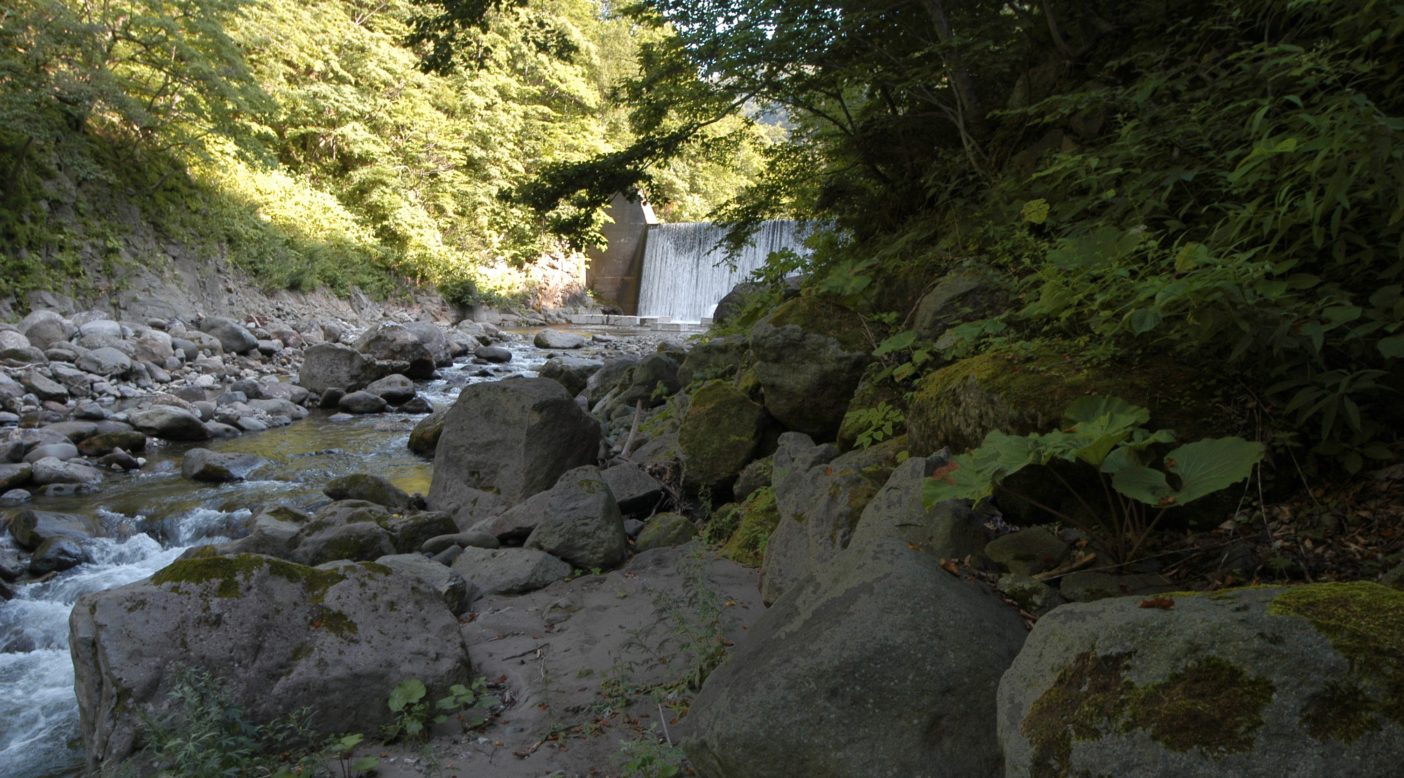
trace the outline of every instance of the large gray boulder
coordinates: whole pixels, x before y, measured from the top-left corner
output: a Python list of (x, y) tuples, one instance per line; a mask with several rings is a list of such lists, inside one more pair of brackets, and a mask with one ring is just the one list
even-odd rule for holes
[(333, 479), (324, 488), (324, 493), (333, 500), (363, 500), (395, 510), (402, 510), (410, 506), (411, 500), (409, 495), (386, 478), (368, 473), (353, 473)]
[(45, 310), (36, 310), (25, 317), (19, 324), (19, 329), (27, 338), (32, 346), (42, 349), (46, 349), (56, 344), (66, 342), (76, 331), (76, 327), (56, 312)]
[(643, 468), (630, 462), (625, 462), (605, 469), (601, 475), (615, 498), (621, 513), (628, 517), (646, 517), (652, 514), (668, 499), (663, 484)]
[(832, 445), (818, 446), (801, 433), (785, 433), (774, 456), (772, 478), (780, 521), (766, 543), (762, 575), (762, 595), (765, 602), (773, 602), (786, 591), (848, 546), (867, 504), (885, 483), (896, 463), (901, 444), (892, 441), (836, 456)]
[(434, 356), (414, 332), (399, 324), (386, 322), (367, 330), (356, 342), (356, 350), (379, 362), (406, 365), (404, 374), (413, 379), (428, 379), (433, 377), (436, 362)]
[(1381, 776), (1398, 774), (1404, 749), (1404, 594), (1370, 582), (1237, 590), (1153, 598), (1125, 597), (1059, 607), (1038, 621), (1027, 645), (999, 685), (998, 729), (1010, 776), (1108, 775), (1241, 776), (1248, 778), (1291, 776)]
[(601, 438), (599, 423), (581, 410), (562, 386), (552, 380), (536, 378), (474, 384), (463, 389), (449, 412), (436, 448), (429, 504), (434, 509), (454, 513), (472, 496), (472, 490), (492, 491), (511, 504), (551, 487), (566, 470), (596, 462)]
[(129, 356), (116, 348), (109, 346), (103, 346), (86, 352), (77, 359), (76, 366), (81, 370), (98, 375), (107, 377), (120, 376), (124, 375), (132, 369), (133, 363)]
[(210, 439), (212, 434), (207, 426), (191, 412), (175, 406), (167, 405), (155, 405), (129, 412), (128, 421), (136, 429), (146, 434), (165, 439), (184, 441), (201, 441)]
[(217, 339), (225, 352), (235, 354), (245, 354), (257, 348), (258, 344), (257, 338), (245, 327), (232, 319), (216, 316), (202, 318), (199, 324), (199, 330)]
[(535, 334), (533, 338), (533, 344), (540, 349), (565, 350), (582, 348), (586, 343), (586, 339), (576, 334), (552, 329), (543, 329)]
[(382, 556), (374, 562), (390, 568), (399, 574), (412, 576), (440, 595), (451, 612), (457, 617), (467, 611), (478, 593), (456, 572), (449, 567), (417, 553)]
[(96, 522), (81, 516), (28, 509), (14, 511), (6, 520), (11, 535), (16, 545), (25, 550), (34, 550), (47, 540), (58, 538), (64, 538), (81, 541), (90, 538), (97, 529)]
[(816, 778), (860, 776), (949, 776), (956, 778), (999, 775), (1001, 759), (993, 725), (995, 688), (1026, 637), (1018, 613), (981, 587), (945, 573), (938, 558), (892, 539), (844, 552), (818, 575), (792, 590), (765, 612), (724, 662), (706, 681), (682, 726), (681, 745), (702, 776), (736, 778), (800, 775)]
[(420, 321), (403, 324), (404, 329), (410, 333), (426, 348), (436, 365), (443, 366), (451, 364), (453, 360), (452, 346), (445, 331), (435, 323), (426, 321)]
[(525, 547), (543, 550), (576, 566), (585, 569), (613, 567), (623, 562), (627, 555), (627, 539), (620, 510), (607, 484), (596, 466), (585, 466), (565, 472), (551, 489), (539, 496), (545, 498), (545, 508), (539, 522), (526, 540)]
[(218, 452), (202, 448), (195, 448), (186, 452), (182, 459), (181, 470), (183, 477), (197, 481), (216, 483), (222, 483), (245, 480), (268, 461), (261, 457), (250, 454), (230, 452)]
[(56, 484), (96, 484), (102, 481), (102, 475), (97, 469), (78, 461), (64, 461), (55, 457), (45, 457), (34, 462), (31, 480), (34, 485), (41, 486)]
[(750, 346), (755, 359), (753, 370), (763, 390), (765, 409), (788, 429), (806, 433), (818, 440), (833, 440), (870, 357), (871, 344), (865, 341), (863, 323), (853, 312), (837, 306), (801, 297), (784, 304), (754, 326), (750, 334)]
[(597, 359), (569, 356), (555, 356), (544, 363), (538, 372), (541, 377), (556, 380), (574, 397), (584, 390), (590, 376), (602, 368), (603, 362)]
[(924, 503), (923, 488), (935, 469), (947, 462), (944, 456), (912, 457), (896, 467), (878, 492), (864, 508), (850, 541), (850, 546), (859, 546), (885, 538), (894, 538), (924, 549), (939, 557), (958, 559), (980, 553), (988, 541), (988, 534), (981, 521), (964, 501), (943, 501), (928, 508)]
[(412, 576), (397, 575), (379, 565), (342, 565), (332, 569), (315, 569), (256, 555), (225, 557), (209, 555), (179, 560), (145, 581), (81, 597), (70, 616), (70, 638), (82, 734), (90, 769), (112, 769), (137, 747), (144, 717), (159, 715), (175, 703), (168, 698), (183, 668), (200, 668), (225, 681), (230, 700), (256, 722), (266, 722), (304, 706), (312, 706), (311, 727), (316, 733), (373, 732), (391, 718), (385, 700), (403, 678), (420, 678), (436, 697), (452, 684), (467, 682), (471, 669), (457, 620), (439, 595)]
[(318, 396), (333, 388), (349, 391), (359, 390), (385, 374), (377, 363), (353, 348), (336, 343), (321, 343), (306, 349), (298, 377), (298, 384), (313, 394)]
[(543, 551), (523, 548), (504, 548), (492, 549), (466, 546), (451, 567), (482, 594), (518, 594), (537, 590), (569, 576), (572, 571), (571, 565)]

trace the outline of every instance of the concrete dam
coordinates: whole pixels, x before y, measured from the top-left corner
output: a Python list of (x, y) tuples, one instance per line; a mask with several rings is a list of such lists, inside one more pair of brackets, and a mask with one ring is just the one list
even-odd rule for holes
[(802, 242), (808, 231), (802, 223), (791, 221), (769, 221), (762, 223), (749, 244), (740, 252), (730, 256), (719, 245), (726, 228), (707, 222), (659, 224), (646, 203), (629, 201), (618, 195), (608, 211), (615, 222), (604, 229), (609, 248), (591, 254), (586, 283), (601, 303), (627, 314), (680, 322), (697, 322), (710, 318), (717, 304), (733, 287), (763, 265), (772, 252), (788, 249), (802, 255), (809, 253)]

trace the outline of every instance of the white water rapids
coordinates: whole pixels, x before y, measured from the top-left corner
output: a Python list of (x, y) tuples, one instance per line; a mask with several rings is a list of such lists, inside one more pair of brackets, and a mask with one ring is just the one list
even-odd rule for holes
[(85, 545), (94, 562), (61, 573), (46, 581), (17, 587), (17, 598), (0, 606), (0, 703), (0, 774), (14, 778), (34, 778), (77, 771), (82, 752), (70, 745), (78, 736), (74, 691), (74, 671), (68, 648), (68, 615), (75, 601), (83, 594), (118, 587), (147, 577), (174, 561), (189, 546), (224, 539), (204, 534), (207, 528), (223, 527), (230, 514), (199, 508), (178, 520), (177, 544), (166, 548), (145, 533), (124, 539), (95, 538)]

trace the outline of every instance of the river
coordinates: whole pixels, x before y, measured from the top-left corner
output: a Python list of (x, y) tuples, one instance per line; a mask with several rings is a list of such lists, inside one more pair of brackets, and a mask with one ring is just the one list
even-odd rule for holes
[[(307, 418), (282, 428), (202, 444), (212, 450), (256, 454), (270, 461), (248, 481), (221, 485), (200, 484), (180, 477), (180, 457), (190, 446), (166, 444), (147, 449), (148, 465), (134, 474), (110, 476), (96, 495), (36, 500), (35, 509), (83, 515), (98, 520), (103, 532), (88, 547), (95, 560), (41, 582), (19, 585), (14, 599), (0, 604), (0, 776), (7, 778), (48, 778), (79, 774), (83, 762), (73, 670), (68, 648), (68, 614), (82, 594), (112, 588), (143, 579), (170, 563), (191, 546), (231, 540), (260, 506), (283, 505), (306, 507), (327, 501), (320, 489), (330, 479), (353, 472), (375, 472), (410, 492), (428, 492), (432, 463), (411, 454), (406, 445), (409, 432), (421, 417), (392, 413), (334, 420), (324, 411), (315, 411)], [(479, 376), (482, 366), (464, 362), (441, 370), (439, 379), (419, 385), (420, 394), (440, 408), (453, 402), (462, 386), (509, 375), (534, 375), (547, 355), (524, 341), (505, 343), (514, 353), (505, 371)], [(0, 532), (0, 544), (11, 544), (8, 532)]]

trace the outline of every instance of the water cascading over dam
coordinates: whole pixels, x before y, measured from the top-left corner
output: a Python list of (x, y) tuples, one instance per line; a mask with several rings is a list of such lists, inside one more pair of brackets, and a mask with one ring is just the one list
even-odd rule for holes
[(718, 302), (738, 283), (747, 279), (754, 270), (762, 266), (772, 252), (789, 249), (803, 255), (809, 253), (802, 243), (807, 231), (802, 223), (793, 221), (768, 221), (761, 224), (749, 245), (728, 260), (726, 251), (718, 245), (725, 233), (725, 227), (705, 222), (652, 225), (648, 228), (637, 311), (640, 316), (666, 318), (676, 322), (696, 322), (711, 316)]

